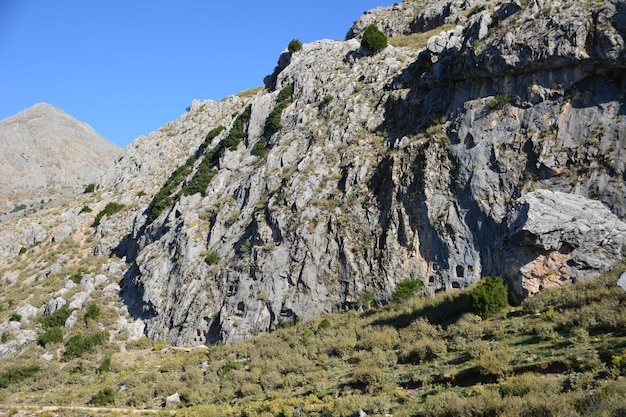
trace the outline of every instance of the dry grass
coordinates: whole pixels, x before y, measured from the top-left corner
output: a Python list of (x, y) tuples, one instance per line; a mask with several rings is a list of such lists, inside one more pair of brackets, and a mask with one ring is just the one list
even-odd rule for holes
[(423, 49), (427, 44), (428, 40), (433, 36), (438, 35), (443, 31), (451, 30), (456, 26), (452, 24), (447, 24), (426, 32), (420, 33), (415, 33), (408, 35), (395, 37), (391, 37), (387, 40), (389, 44), (395, 47), (403, 47), (418, 50)]
[(247, 89), (237, 94), (239, 96), (243, 98), (249, 98), (255, 96), (258, 92), (263, 90), (263, 87), (257, 87), (253, 88)]

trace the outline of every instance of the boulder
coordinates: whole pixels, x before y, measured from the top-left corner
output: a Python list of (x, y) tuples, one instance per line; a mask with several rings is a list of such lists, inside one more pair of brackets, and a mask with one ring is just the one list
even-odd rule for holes
[(31, 320), (31, 318), (32, 318), (36, 317), (39, 312), (39, 309), (29, 304), (27, 304), (20, 307), (16, 310), (16, 313), (21, 316), (21, 323), (25, 323)]
[(622, 252), (626, 242), (626, 224), (619, 219), (601, 202), (578, 195), (546, 190), (539, 190), (530, 193), (519, 199), (509, 220), (509, 233), (510, 251), (509, 276), (512, 280), (516, 296), (520, 299), (525, 296), (534, 294), (543, 289), (569, 282), (595, 278), (622, 260)]
[(52, 299), (48, 304), (44, 306), (43, 313), (46, 315), (51, 315), (62, 308), (63, 306), (67, 304), (67, 302), (64, 298), (60, 297), (59, 297)]
[(175, 406), (181, 402), (180, 395), (177, 393), (171, 395), (166, 397), (166, 407), (171, 407)]
[(72, 309), (78, 309), (82, 308), (84, 304), (89, 298), (89, 292), (85, 291), (83, 292), (78, 292), (73, 295), (70, 300), (69, 308)]

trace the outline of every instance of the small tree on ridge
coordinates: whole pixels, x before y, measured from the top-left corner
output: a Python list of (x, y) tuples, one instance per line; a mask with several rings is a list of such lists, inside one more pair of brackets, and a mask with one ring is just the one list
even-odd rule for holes
[(374, 53), (378, 52), (384, 49), (387, 45), (387, 36), (374, 24), (370, 24), (365, 30), (362, 37), (361, 44), (363, 46), (371, 52)]

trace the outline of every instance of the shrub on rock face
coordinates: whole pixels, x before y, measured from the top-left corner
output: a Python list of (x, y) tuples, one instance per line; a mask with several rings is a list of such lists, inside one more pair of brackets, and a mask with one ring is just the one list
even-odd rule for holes
[(508, 306), (508, 289), (506, 284), (501, 277), (485, 277), (472, 291), (470, 295), (470, 306), (473, 312), (483, 318), (487, 318), (499, 312)]
[(302, 43), (297, 39), (292, 39), (289, 44), (288, 47), (288, 52), (292, 54), (302, 49)]
[(94, 224), (99, 224), (102, 218), (106, 215), (106, 216), (110, 216), (120, 211), (125, 208), (125, 205), (114, 202), (111, 202), (106, 205), (104, 209), (97, 214), (95, 220), (94, 219)]
[(63, 326), (72, 313), (73, 309), (69, 309), (69, 308), (65, 303), (60, 309), (49, 315), (44, 315), (39, 317), (38, 321), (42, 324), (45, 329), (50, 329)]
[(395, 301), (400, 302), (404, 301), (413, 296), (416, 292), (420, 290), (422, 286), (422, 282), (418, 279), (406, 279), (396, 284), (396, 286), (392, 293), (392, 299)]
[(218, 252), (214, 251), (210, 251), (205, 258), (205, 262), (209, 265), (213, 265), (216, 264), (219, 260), (219, 256)]
[(370, 24), (365, 30), (362, 37), (361, 45), (370, 51), (374, 53), (378, 52), (384, 49), (387, 45), (387, 36), (374, 24)]

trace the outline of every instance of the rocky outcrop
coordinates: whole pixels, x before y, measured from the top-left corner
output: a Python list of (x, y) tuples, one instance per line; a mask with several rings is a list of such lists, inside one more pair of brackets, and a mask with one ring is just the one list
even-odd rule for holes
[[(423, 279), (427, 293), (462, 288), (487, 275), (505, 275), (518, 298), (557, 283), (593, 277), (622, 259), (624, 207), (624, 90), (623, 3), (552, 2), (564, 13), (548, 13), (544, 3), (447, 1), (422, 7), (411, 2), (371, 11), (356, 22), (348, 37), (355, 37), (372, 22), (396, 37), (456, 24), (430, 38), (422, 50), (389, 47), (375, 56), (362, 55), (358, 40), (313, 42), (294, 54), (284, 53), (264, 92), (201, 104), (166, 129), (175, 133), (167, 144), (177, 156), (169, 171), (160, 169), (161, 159), (151, 159), (155, 144), (165, 145), (163, 129), (137, 144), (145, 150), (132, 156), (134, 167), (152, 166), (159, 184), (194, 154), (189, 173), (171, 194), (172, 204), (150, 223), (148, 210), (117, 221), (132, 237), (119, 247), (132, 265), (121, 285), (130, 312), (145, 325), (147, 336), (177, 344), (236, 340), (293, 320), (304, 320), (324, 312), (359, 308), (362, 294), (371, 293), (379, 303), (387, 302), (396, 283), (413, 276)], [(204, 193), (186, 196), (183, 190), (210, 153), (215, 174)], [(293, 96), (280, 115), (279, 129), (266, 130), (280, 91), (293, 85)], [(244, 122), (245, 138), (235, 147), (222, 145), (247, 106), (251, 111)], [(226, 128), (204, 148), (203, 135), (220, 124)], [(596, 222), (601, 218), (616, 225), (610, 239), (603, 235), (610, 224)], [(133, 178), (121, 180), (126, 173), (112, 176), (117, 184), (132, 184)], [(556, 218), (536, 219), (548, 206)], [(562, 223), (555, 235), (550, 231), (555, 222)]]
[(366, 12), (355, 22), (346, 35), (346, 39), (359, 38), (369, 24), (374, 24), (389, 37), (396, 37), (416, 33), (427, 32), (445, 25), (465, 25), (467, 21), (467, 16), (486, 9), (489, 2), (474, 0), (449, 0), (433, 2), (406, 1), (387, 7), (379, 7)]
[(544, 289), (572, 281), (596, 278), (601, 273), (622, 260), (626, 246), (626, 224), (620, 220), (601, 203), (578, 195), (544, 190), (539, 190), (525, 195), (516, 203), (509, 218), (509, 248), (507, 260), (507, 275), (516, 278), (512, 283), (515, 289), (514, 294), (525, 297), (536, 293)]

